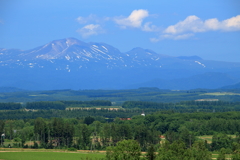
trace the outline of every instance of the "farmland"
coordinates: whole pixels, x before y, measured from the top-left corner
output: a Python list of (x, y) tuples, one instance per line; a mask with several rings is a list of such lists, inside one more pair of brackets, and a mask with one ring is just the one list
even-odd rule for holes
[(105, 153), (92, 153), (84, 151), (70, 152), (65, 151), (61, 150), (51, 150), (41, 149), (15, 149), (10, 151), (6, 149), (1, 149), (0, 152), (0, 159), (9, 160), (52, 160), (64, 160), (68, 159), (75, 160), (82, 160), (80, 159), (86, 160), (84, 159), (93, 160), (97, 160), (102, 159), (105, 157)]
[[(68, 159), (75, 160), (104, 160), (106, 155), (104, 151), (103, 152), (99, 152), (81, 151), (79, 150), (75, 152), (71, 152), (63, 150), (57, 150), (35, 149), (0, 149), (0, 159), (7, 160), (33, 160), (31, 159), (38, 160), (64, 160)], [(212, 154), (212, 159), (217, 159), (218, 155), (219, 154), (215, 152), (213, 153)], [(226, 158), (230, 159), (231, 155), (229, 154), (225, 156), (227, 157)], [(142, 156), (145, 156), (146, 152), (142, 152)]]

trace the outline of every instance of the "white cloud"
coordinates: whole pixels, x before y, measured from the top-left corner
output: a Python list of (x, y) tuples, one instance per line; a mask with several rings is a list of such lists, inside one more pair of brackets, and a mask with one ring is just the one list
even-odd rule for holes
[(149, 15), (147, 10), (140, 9), (138, 10), (131, 11), (133, 12), (126, 18), (119, 17), (114, 19), (115, 22), (123, 28), (131, 27), (136, 28), (140, 28), (142, 26), (142, 22), (144, 18), (148, 17)]
[(167, 33), (176, 34), (186, 32), (205, 32), (213, 30), (228, 31), (233, 31), (240, 30), (240, 15), (225, 20), (221, 22), (217, 19), (216, 18), (212, 19), (209, 19), (204, 21), (197, 17), (198, 16), (192, 15), (194, 16), (188, 16), (185, 20), (178, 23), (174, 25), (172, 25), (166, 28), (164, 32)]
[(214, 18), (215, 19), (210, 19), (206, 20), (204, 24), (206, 29), (207, 28), (210, 30), (218, 30), (220, 25), (220, 21), (219, 23), (218, 19)]
[(98, 15), (90, 14), (90, 15), (86, 17), (78, 16), (80, 17), (76, 18), (77, 22), (81, 23), (79, 24), (84, 24), (93, 22), (96, 23), (100, 23), (110, 20), (110, 18), (108, 17), (100, 18), (96, 16)]
[(88, 25), (87, 25), (83, 27), (82, 28), (77, 30), (78, 33), (84, 38), (86, 38), (93, 35), (97, 35), (103, 33), (104, 33), (104, 31), (100, 25), (98, 24), (90, 24)]
[(188, 39), (190, 37), (194, 36), (194, 34), (188, 33), (189, 34), (184, 34), (178, 35), (172, 38), (175, 40), (186, 39)]
[(172, 25), (170, 26), (165, 29), (164, 33), (177, 34), (185, 32), (202, 32), (206, 29), (204, 29), (204, 25), (203, 21), (199, 18), (197, 16), (193, 15), (194, 16), (189, 16), (183, 21), (176, 23), (178, 24)]
[(149, 32), (156, 32), (160, 30), (157, 26), (153, 25), (152, 26), (152, 22), (148, 22), (144, 24), (141, 29), (144, 31)]
[(233, 31), (240, 30), (240, 15), (239, 15), (235, 17), (233, 17), (231, 18), (223, 21), (222, 24), (224, 30), (229, 31)]
[(107, 26), (106, 21), (114, 22), (120, 26), (120, 27), (125, 29), (130, 28), (136, 28), (146, 32), (159, 32), (159, 37), (150, 39), (151, 41), (156, 42), (160, 40), (167, 39), (179, 40), (182, 39), (187, 39), (194, 36), (195, 33), (205, 32), (212, 31), (222, 31), (226, 32), (235, 31), (240, 31), (240, 15), (224, 20), (220, 21), (216, 18), (209, 19), (203, 20), (195, 15), (191, 15), (187, 17), (183, 20), (173, 25), (166, 27), (165, 29), (154, 25), (152, 22), (143, 22), (145, 18), (152, 16), (153, 15), (149, 15), (148, 11), (143, 9), (133, 10), (128, 17), (100, 17), (100, 18), (93, 14), (86, 17), (81, 17), (81, 16), (76, 19), (80, 24), (86, 25), (76, 31), (83, 36), (81, 37), (89, 37), (89, 36), (101, 34), (105, 32), (102, 26)]
[(176, 39), (174, 40), (181, 39), (185, 39), (193, 36), (193, 33), (201, 32), (214, 31), (235, 31), (240, 30), (240, 15), (221, 21), (220, 22), (217, 18), (209, 19), (208, 19), (204, 21), (202, 20), (198, 17), (194, 15), (190, 15), (192, 16), (188, 16), (185, 20), (181, 21), (174, 25), (172, 25), (168, 27), (164, 30), (162, 34), (158, 40), (165, 39)]
[(166, 39), (180, 40), (187, 39), (195, 35), (191, 33), (187, 33), (189, 34), (178, 34), (180, 35), (165, 34), (161, 35), (159, 38), (150, 38), (151, 43), (152, 42), (156, 42)]
[[(79, 16), (76, 20), (81, 24), (84, 24), (88, 22), (89, 21), (89, 17), (83, 17)], [(91, 15), (90, 14), (90, 16), (91, 16)]]

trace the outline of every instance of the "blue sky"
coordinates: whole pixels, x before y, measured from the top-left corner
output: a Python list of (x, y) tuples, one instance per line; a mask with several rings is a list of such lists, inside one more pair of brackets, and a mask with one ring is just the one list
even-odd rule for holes
[(123, 52), (128, 51), (136, 47), (140, 47), (153, 50), (158, 53), (174, 56), (185, 56), (198, 55), (204, 59), (213, 60), (240, 62), (240, 0), (213, 0), (207, 1), (179, 0), (123, 0), (119, 1), (107, 0), (14, 0), (0, 0), (0, 48), (13, 48), (25, 50), (40, 46), (53, 40), (71, 37), (87, 42), (103, 42), (111, 45)]

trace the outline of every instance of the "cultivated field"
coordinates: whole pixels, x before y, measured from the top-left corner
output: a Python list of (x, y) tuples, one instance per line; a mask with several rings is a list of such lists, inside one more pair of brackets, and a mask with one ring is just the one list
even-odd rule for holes
[(93, 152), (81, 151), (71, 152), (60, 150), (53, 150), (47, 149), (49, 150), (43, 149), (0, 149), (0, 160), (68, 160), (66, 159), (75, 160), (86, 160), (84, 159), (93, 160), (99, 160), (105, 158), (105, 152), (103, 153), (97, 152), (91, 153)]

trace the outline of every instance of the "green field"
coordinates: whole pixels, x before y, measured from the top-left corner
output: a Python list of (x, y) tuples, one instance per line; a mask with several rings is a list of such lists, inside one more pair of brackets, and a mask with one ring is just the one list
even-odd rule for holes
[(90, 160), (97, 160), (105, 158), (105, 154), (104, 153), (100, 153), (74, 152), (62, 152), (58, 151), (52, 152), (45, 152), (29, 151), (23, 150), (25, 151), (13, 152), (6, 152), (0, 151), (0, 160), (64, 160), (68, 159), (73, 160), (83, 160), (87, 159)]
[(239, 93), (227, 92), (214, 92), (210, 93), (205, 93), (200, 95), (205, 95), (218, 96), (231, 95), (240, 95)]
[(205, 135), (203, 136), (198, 136), (197, 138), (204, 140), (207, 140), (208, 143), (212, 143), (212, 136), (214, 135)]
[[(203, 136), (198, 136), (196, 137), (203, 140), (207, 140), (208, 143), (212, 143), (212, 139), (213, 135), (205, 135)], [(227, 135), (230, 136), (233, 138), (237, 137), (235, 136), (237, 135)]]
[[(94, 152), (96, 153), (82, 152), (65, 152), (61, 150), (57, 151), (57, 150), (52, 151), (48, 151), (44, 150), (44, 151), (40, 149), (31, 151), (31, 150), (16, 149), (15, 151), (10, 152), (6, 152), (0, 151), (0, 160), (68, 160), (66, 159), (75, 160), (96, 160), (105, 159), (105, 153), (100, 153)], [(212, 155), (212, 159), (217, 159), (218, 155), (217, 153), (213, 153)], [(231, 155), (226, 155), (226, 159), (230, 159)]]

